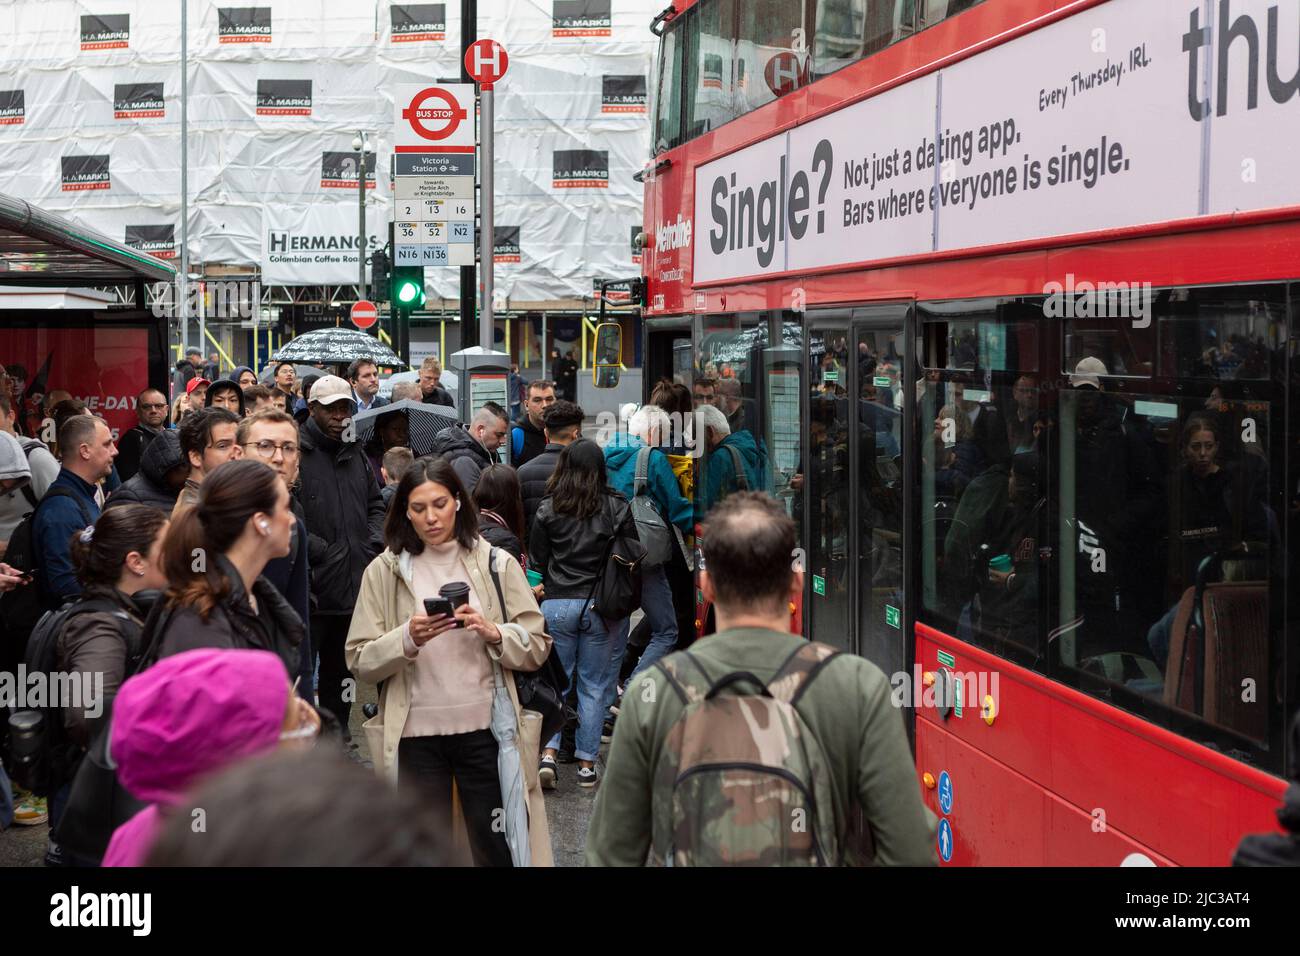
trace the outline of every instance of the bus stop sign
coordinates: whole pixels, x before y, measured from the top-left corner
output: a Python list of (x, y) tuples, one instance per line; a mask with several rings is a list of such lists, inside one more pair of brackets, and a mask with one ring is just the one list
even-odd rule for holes
[(461, 122), (469, 118), (468, 112), (458, 101), (454, 93), (439, 87), (429, 87), (418, 92), (411, 100), (409, 106), (401, 111), (401, 118), (407, 121), (412, 132), (421, 139), (436, 143), (450, 138), (457, 130)]

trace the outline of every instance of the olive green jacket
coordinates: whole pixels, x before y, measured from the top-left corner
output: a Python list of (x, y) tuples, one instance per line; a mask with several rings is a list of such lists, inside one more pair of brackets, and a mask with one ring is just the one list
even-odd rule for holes
[[(873, 664), (855, 655), (840, 654), (823, 667), (797, 705), (798, 713), (820, 743), (833, 775), (835, 829), (843, 849), (857, 844), (850, 826), (857, 805), (870, 831), (875, 865), (935, 865), (935, 818), (922, 802), (920, 786), (899, 710), (893, 705), (887, 677)], [(605, 773), (597, 798), (586, 844), (587, 865), (644, 865), (650, 850), (655, 821), (671, 813), (671, 790), (653, 785), (669, 732), (685, 707), (658, 665), (638, 674), (625, 691)], [(762, 681), (770, 681), (803, 639), (796, 635), (760, 629), (735, 629), (703, 638), (689, 649), (711, 676), (746, 670)], [(655, 846), (655, 857), (662, 859), (667, 848)]]

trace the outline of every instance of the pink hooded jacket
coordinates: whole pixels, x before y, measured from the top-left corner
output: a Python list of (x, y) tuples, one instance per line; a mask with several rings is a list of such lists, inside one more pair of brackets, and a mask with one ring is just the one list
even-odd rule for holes
[(110, 739), (110, 754), (122, 785), (137, 798), (151, 804), (115, 830), (102, 863), (105, 867), (140, 866), (163, 822), (162, 810), (182, 804), (185, 795), (206, 777), (246, 758), (273, 749), (279, 741), (290, 691), (284, 663), (272, 652), (252, 650), (199, 649), (168, 657), (123, 683), (114, 703)]

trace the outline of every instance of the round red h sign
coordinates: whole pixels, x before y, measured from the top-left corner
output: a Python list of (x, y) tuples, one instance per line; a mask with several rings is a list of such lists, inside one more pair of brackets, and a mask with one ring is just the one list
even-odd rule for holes
[(464, 62), (467, 73), (485, 89), (492, 89), (494, 83), (504, 75), (508, 66), (508, 56), (504, 47), (493, 39), (480, 39), (471, 44), (466, 51)]
[(777, 96), (782, 96), (805, 84), (807, 80), (805, 73), (805, 63), (797, 53), (788, 50), (779, 52), (769, 59), (765, 69), (765, 79), (770, 90)]

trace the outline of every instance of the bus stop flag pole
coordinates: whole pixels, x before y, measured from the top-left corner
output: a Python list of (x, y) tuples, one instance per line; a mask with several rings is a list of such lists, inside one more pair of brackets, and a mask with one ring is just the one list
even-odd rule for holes
[(481, 275), (480, 286), (480, 347), (487, 352), (494, 347), (493, 286), (494, 272), (494, 85), (505, 73), (508, 65), (508, 56), (503, 46), (494, 40), (485, 38), (471, 43), (465, 53), (465, 70), (480, 86), (479, 168), (480, 172), (480, 226), (479, 249)]

